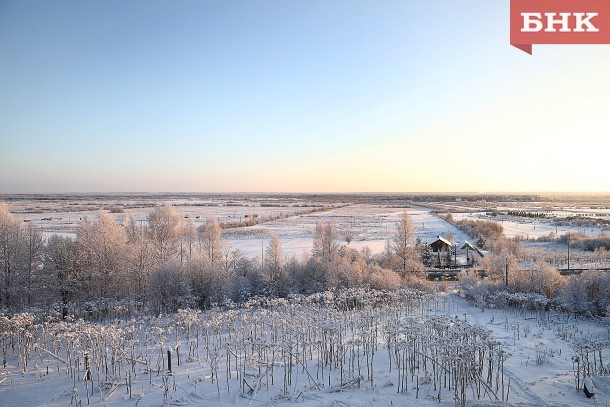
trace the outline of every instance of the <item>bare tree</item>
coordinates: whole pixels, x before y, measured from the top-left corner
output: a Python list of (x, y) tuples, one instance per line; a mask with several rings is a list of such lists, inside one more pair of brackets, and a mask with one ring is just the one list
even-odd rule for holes
[(94, 295), (94, 276), (95, 272), (94, 265), (94, 234), (93, 225), (86, 216), (81, 219), (77, 233), (77, 237), (75, 243), (75, 251), (78, 256), (78, 266), (83, 279), (82, 283), (80, 288), (85, 291), (84, 295)]
[(174, 258), (177, 252), (178, 240), (180, 233), (180, 219), (173, 206), (167, 204), (156, 208), (148, 215), (148, 231), (155, 250), (155, 254), (158, 264), (162, 265)]
[(12, 307), (13, 275), (16, 266), (17, 258), (19, 251), (20, 223), (10, 212), (7, 204), (0, 202), (0, 262), (2, 269), (3, 277), (1, 281), (0, 294), (1, 304), (5, 307)]
[(208, 218), (204, 224), (200, 226), (198, 231), (200, 235), (200, 239), (202, 243), (202, 247), (204, 255), (211, 264), (215, 264), (219, 262), (222, 256), (221, 234), (222, 230), (216, 218)]
[(148, 288), (149, 296), (154, 309), (159, 313), (176, 311), (179, 307), (181, 298), (188, 294), (188, 287), (185, 275), (181, 266), (172, 262), (163, 264), (161, 267), (152, 270), (148, 283)]
[(93, 245), (94, 275), (97, 279), (98, 292), (103, 298), (111, 293), (113, 289), (127, 288), (119, 283), (127, 276), (123, 274), (127, 268), (129, 251), (127, 245), (127, 236), (123, 227), (118, 224), (110, 215), (100, 212), (96, 223), (93, 229)]
[(38, 227), (31, 223), (29, 223), (23, 231), (22, 238), (21, 268), (24, 276), (24, 288), (26, 292), (25, 299), (28, 306), (32, 304), (32, 292), (34, 288), (34, 280), (36, 272), (41, 268), (42, 264), (44, 247), (42, 235)]
[(396, 226), (396, 230), (394, 235), (392, 248), (395, 255), (399, 258), (401, 270), (404, 272), (408, 270), (408, 264), (414, 257), (415, 234), (410, 215), (404, 210)]
[(320, 220), (318, 220), (314, 234), (314, 240), (313, 255), (324, 261), (328, 262), (332, 260), (336, 254), (338, 249), (337, 238), (337, 232), (335, 226), (329, 223), (324, 223)]
[(187, 220), (182, 223), (181, 244), (180, 243), (181, 248), (180, 253), (181, 263), (185, 260), (189, 261), (192, 259), (195, 243), (197, 236), (197, 232), (195, 224), (192, 218), (189, 217)]
[(52, 288), (59, 297), (62, 305), (62, 317), (65, 319), (68, 315), (68, 308), (70, 303), (77, 298), (80, 290), (82, 279), (79, 278), (78, 259), (79, 246), (72, 238), (54, 235), (49, 238), (46, 250), (46, 260), (44, 265), (48, 286)]
[(267, 271), (267, 276), (269, 291), (272, 296), (277, 296), (279, 292), (279, 287), (284, 265), (284, 259), (283, 250), (279, 238), (273, 234), (266, 249), (265, 263), (265, 267)]
[(152, 244), (142, 225), (143, 221), (137, 221), (132, 217), (130, 217), (127, 230), (128, 241), (131, 248), (131, 258), (132, 262), (130, 267), (133, 271), (133, 275), (135, 278), (135, 285), (138, 296), (143, 296), (146, 287), (145, 285), (148, 280), (151, 271), (154, 267), (153, 249)]
[(233, 273), (236, 269), (240, 260), (243, 259), (243, 255), (239, 249), (233, 249), (229, 242), (221, 242), (222, 263), (221, 264), (223, 272), (228, 276)]
[[(506, 283), (510, 284), (514, 283), (515, 278), (520, 274), (521, 267), (518, 260), (518, 257), (509, 250), (503, 248), (496, 252), (491, 252), (487, 254), (481, 263), (481, 267), (485, 270), (489, 279), (493, 281)], [(505, 280), (508, 276), (508, 281)]]

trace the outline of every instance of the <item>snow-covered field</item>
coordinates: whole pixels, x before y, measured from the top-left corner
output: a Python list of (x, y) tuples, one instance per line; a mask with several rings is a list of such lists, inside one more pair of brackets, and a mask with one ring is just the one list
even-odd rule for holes
[[(374, 197), (364, 203), (335, 202), (327, 197), (322, 199), (306, 196), (299, 196), (282, 198), (242, 196), (238, 195), (222, 197), (162, 198), (141, 197), (122, 200), (109, 197), (104, 199), (43, 201), (14, 201), (11, 206), (13, 211), (19, 218), (26, 219), (41, 227), (45, 237), (55, 234), (74, 236), (80, 220), (85, 216), (94, 221), (100, 208), (123, 207), (125, 212), (112, 214), (117, 222), (130, 216), (143, 223), (155, 204), (173, 203), (181, 217), (190, 217), (198, 226), (208, 218), (215, 218), (221, 223), (230, 224), (248, 220), (247, 216), (256, 216), (260, 221), (273, 216), (282, 218), (275, 221), (264, 221), (256, 226), (226, 230), (223, 237), (235, 248), (240, 250), (248, 257), (258, 256), (272, 234), (278, 235), (287, 254), (297, 256), (312, 249), (312, 235), (316, 221), (320, 219), (334, 223), (339, 231), (340, 239), (350, 236), (352, 240), (350, 246), (357, 248), (367, 246), (375, 253), (382, 251), (399, 215), (404, 209), (382, 203), (376, 204)], [(597, 226), (581, 227), (554, 226), (549, 220), (512, 217), (508, 216), (492, 217), (488, 214), (490, 210), (542, 212), (558, 217), (573, 216), (596, 217), (603, 219), (610, 217), (608, 205), (603, 200), (599, 202), (573, 202), (569, 201), (547, 202), (445, 202), (432, 205), (452, 212), (455, 219), (482, 219), (501, 223), (506, 237), (515, 238), (533, 239), (554, 233), (558, 236), (571, 232), (593, 237), (610, 228)], [(417, 235), (425, 241), (430, 242), (450, 231), (459, 243), (470, 239), (454, 227), (430, 213), (431, 209), (412, 206), (406, 209), (412, 216)], [(328, 211), (298, 215), (298, 211), (309, 211), (323, 205), (347, 205)]]
[[(0, 406), (61, 406), (86, 404), (112, 406), (288, 405), (327, 406), (450, 405), (465, 403), (469, 405), (604, 406), (610, 402), (610, 377), (596, 374), (583, 380), (582, 369), (610, 373), (610, 330), (596, 321), (578, 319), (550, 311), (528, 311), (521, 309), (482, 309), (475, 307), (454, 293), (426, 295), (405, 291), (398, 294), (372, 293), (360, 290), (334, 296), (328, 292), (309, 297), (254, 304), (243, 308), (183, 312), (173, 316), (156, 318), (146, 317), (114, 323), (59, 322), (33, 323), (22, 317), (11, 320), (10, 333), (3, 336), (8, 364), (0, 375)], [(579, 368), (580, 378), (596, 396), (592, 400), (576, 389)], [(586, 366), (583, 349), (579, 344), (591, 345)], [(172, 370), (168, 372), (167, 349), (172, 351)], [(3, 332), (7, 331), (7, 322), (3, 321)]]
[[(183, 218), (187, 216), (193, 219), (196, 225), (201, 225), (207, 218), (215, 218), (222, 223), (232, 223), (246, 220), (245, 215), (258, 215), (258, 220), (273, 216), (282, 216), (279, 220), (263, 222), (257, 225), (243, 228), (228, 229), (223, 232), (223, 239), (234, 248), (240, 250), (247, 257), (259, 256), (273, 234), (280, 238), (285, 254), (299, 256), (304, 252), (310, 252), (313, 246), (313, 234), (317, 220), (333, 223), (338, 231), (338, 236), (341, 243), (347, 245), (346, 237), (351, 236), (350, 247), (361, 249), (367, 246), (374, 253), (379, 253), (395, 231), (395, 225), (401, 213), (406, 210), (411, 216), (417, 236), (426, 242), (435, 241), (438, 235), (446, 236), (447, 231), (453, 233), (455, 241), (461, 244), (470, 238), (450, 224), (432, 214), (429, 209), (421, 207), (398, 208), (386, 205), (364, 204), (351, 204), (326, 211), (297, 215), (298, 211), (308, 211), (323, 204), (316, 202), (298, 202), (289, 206), (262, 206), (253, 200), (229, 205), (225, 202), (199, 202), (191, 203), (187, 206), (176, 206), (176, 210)], [(68, 211), (62, 210), (65, 206), (50, 205), (40, 208), (45, 212), (37, 213), (16, 212), (18, 217), (29, 220), (36, 225), (40, 226), (45, 238), (55, 234), (74, 237), (79, 223), (84, 216), (94, 223), (97, 218), (97, 210), (81, 211)], [(125, 208), (124, 213), (111, 214), (118, 222), (131, 216), (138, 221), (144, 221), (153, 207)], [(23, 210), (25, 204), (12, 204), (15, 210)], [(181, 201), (168, 201), (177, 205), (185, 203)], [(283, 202), (277, 204), (291, 205)]]
[(239, 249), (248, 257), (253, 257), (261, 254), (261, 247), (266, 246), (268, 240), (271, 235), (276, 235), (280, 238), (285, 254), (300, 256), (304, 252), (310, 252), (313, 246), (313, 234), (317, 220), (332, 223), (337, 229), (341, 244), (347, 245), (346, 236), (352, 237), (349, 247), (360, 249), (368, 246), (374, 254), (383, 251), (386, 242), (391, 239), (395, 231), (395, 225), (403, 211), (410, 213), (417, 237), (429, 243), (437, 239), (438, 234), (444, 236), (450, 231), (454, 236), (455, 241), (462, 243), (470, 238), (452, 225), (432, 214), (429, 209), (416, 207), (406, 208), (396, 208), (367, 204), (355, 204), (328, 211), (292, 217), (247, 228), (226, 231), (223, 236), (232, 246)]
[(505, 236), (509, 238), (520, 237), (527, 239), (533, 239), (543, 236), (547, 236), (551, 233), (555, 233), (557, 237), (566, 234), (570, 231), (572, 233), (581, 233), (587, 236), (598, 236), (602, 231), (607, 232), (609, 228), (596, 226), (584, 227), (577, 227), (557, 226), (552, 224), (548, 221), (528, 219), (526, 218), (517, 220), (511, 219), (495, 218), (484, 213), (458, 213), (453, 214), (455, 220), (467, 219), (476, 220), (486, 220), (500, 223), (503, 228)]

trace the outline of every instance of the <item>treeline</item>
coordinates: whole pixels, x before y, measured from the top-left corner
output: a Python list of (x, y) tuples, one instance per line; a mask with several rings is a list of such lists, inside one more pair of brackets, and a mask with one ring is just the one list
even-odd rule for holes
[(589, 217), (582, 214), (578, 216), (573, 216), (562, 218), (555, 218), (553, 224), (559, 226), (584, 227), (610, 226), (610, 220), (606, 219), (595, 218)]
[(271, 215), (264, 217), (256, 217), (252, 216), (247, 220), (235, 222), (220, 223), (220, 227), (223, 229), (239, 228), (252, 226), (263, 223), (275, 221), (292, 217), (316, 213), (323, 212), (333, 209), (337, 208), (341, 208), (348, 205), (337, 206), (333, 207), (333, 206), (322, 205), (322, 206), (304, 210), (300, 210), (290, 213)]
[(521, 217), (532, 218), (536, 219), (537, 218), (547, 218), (547, 214), (542, 212), (517, 211), (512, 211), (512, 210), (507, 212), (507, 215), (517, 217)]
[(587, 236), (582, 233), (572, 233), (570, 234), (563, 234), (556, 239), (557, 242), (565, 244), (569, 244), (575, 248), (587, 251), (594, 252), (597, 250), (601, 250), (606, 251), (610, 250), (610, 236), (604, 233), (601, 233), (597, 236)]
[(332, 224), (317, 223), (314, 234), (314, 247), (311, 254), (300, 257), (284, 255), (279, 239), (272, 236), (264, 252), (264, 258), (247, 258), (222, 239), (222, 229), (216, 219), (209, 219), (197, 228), (192, 219), (182, 219), (170, 204), (154, 208), (144, 222), (131, 218), (126, 226), (119, 225), (109, 213), (99, 212), (95, 223), (83, 217), (75, 238), (53, 234), (45, 243), (39, 229), (31, 223), (24, 224), (11, 215), (6, 204), (0, 204), (0, 307), (8, 313), (26, 309), (48, 309), (65, 317), (73, 313), (102, 317), (118, 306), (140, 311), (150, 309), (156, 312), (168, 312), (183, 307), (202, 307), (229, 302), (240, 303), (256, 296), (283, 297), (295, 293), (307, 294), (337, 288), (369, 287), (379, 289), (393, 289), (401, 287), (407, 280), (423, 285), (412, 273), (422, 269), (420, 256), (415, 248), (414, 232), (409, 216), (404, 212), (393, 238), (382, 254), (372, 255), (369, 248), (358, 251), (339, 244), (338, 232)]

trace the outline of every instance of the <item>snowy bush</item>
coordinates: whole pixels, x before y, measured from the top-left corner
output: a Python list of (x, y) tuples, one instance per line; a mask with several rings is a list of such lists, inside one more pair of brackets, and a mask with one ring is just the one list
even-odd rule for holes
[(181, 299), (189, 294), (186, 278), (179, 266), (171, 264), (153, 270), (150, 275), (148, 291), (151, 299), (151, 306), (158, 312), (166, 312), (175, 310), (181, 305)]
[(601, 316), (605, 315), (607, 308), (610, 304), (610, 274), (596, 271), (587, 271), (580, 275), (570, 277), (568, 281), (562, 296), (563, 301), (567, 309), (578, 314), (593, 316)]

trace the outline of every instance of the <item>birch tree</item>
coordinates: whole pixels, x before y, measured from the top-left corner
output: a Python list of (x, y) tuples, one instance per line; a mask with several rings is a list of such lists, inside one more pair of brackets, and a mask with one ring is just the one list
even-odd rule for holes
[(195, 223), (192, 218), (189, 217), (187, 220), (182, 223), (181, 234), (180, 254), (181, 264), (185, 261), (190, 261), (193, 255), (197, 234)]
[(75, 243), (75, 249), (78, 256), (78, 265), (80, 271), (80, 275), (83, 280), (81, 282), (81, 287), (87, 294), (85, 295), (92, 295), (94, 290), (94, 277), (95, 272), (94, 265), (94, 235), (93, 226), (89, 219), (86, 216), (81, 219), (77, 233), (77, 237)]
[(13, 283), (15, 268), (19, 251), (19, 244), (20, 222), (10, 212), (7, 204), (0, 202), (0, 262), (2, 269), (2, 277), (0, 289), (0, 297), (2, 306), (11, 308), (13, 304), (12, 299), (13, 289), (14, 291)]
[(127, 262), (128, 258), (127, 236), (123, 227), (121, 226), (108, 214), (100, 212), (96, 223), (93, 230), (95, 276), (97, 276), (98, 292), (103, 298), (119, 288), (125, 289), (126, 287), (119, 282), (126, 277)]
[(29, 223), (23, 230), (21, 242), (22, 247), (20, 259), (21, 267), (23, 275), (23, 287), (25, 291), (25, 301), (28, 306), (32, 304), (32, 293), (34, 289), (36, 274), (42, 265), (44, 247), (42, 235), (38, 227), (31, 223)]
[(284, 259), (283, 250), (279, 238), (273, 234), (266, 249), (265, 266), (267, 273), (267, 280), (271, 296), (277, 296), (279, 293), (281, 280), (284, 264)]
[(200, 226), (199, 230), (198, 230), (202, 244), (203, 254), (210, 264), (217, 264), (222, 257), (222, 253), (221, 236), (222, 230), (216, 218), (208, 218), (204, 224)]
[(408, 264), (414, 257), (415, 232), (410, 215), (404, 210), (396, 226), (396, 230), (393, 239), (393, 243), (392, 247), (394, 254), (398, 257), (401, 271), (406, 272), (408, 269)]
[(337, 232), (335, 226), (329, 223), (324, 223), (320, 220), (318, 220), (314, 233), (313, 255), (324, 261), (329, 262), (333, 259), (336, 254), (338, 249), (337, 238)]
[(155, 251), (155, 256), (159, 265), (165, 264), (176, 256), (178, 249), (178, 240), (180, 233), (180, 219), (173, 206), (167, 204), (156, 208), (148, 215), (148, 232)]
[(79, 294), (81, 286), (79, 275), (78, 262), (78, 254), (79, 248), (77, 243), (71, 238), (58, 235), (53, 235), (49, 239), (46, 249), (46, 253), (45, 272), (49, 285), (60, 299), (62, 306), (62, 318), (67, 318), (69, 304), (80, 296)]
[(135, 282), (136, 293), (139, 297), (143, 296), (146, 290), (146, 285), (151, 271), (154, 267), (154, 256), (152, 244), (145, 232), (144, 226), (142, 225), (143, 221), (138, 221), (130, 216), (127, 232), (128, 241), (131, 248), (131, 268)]

